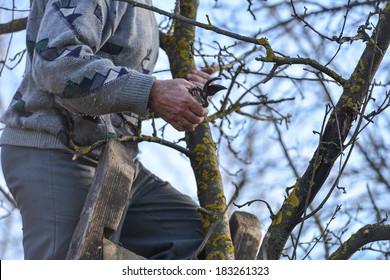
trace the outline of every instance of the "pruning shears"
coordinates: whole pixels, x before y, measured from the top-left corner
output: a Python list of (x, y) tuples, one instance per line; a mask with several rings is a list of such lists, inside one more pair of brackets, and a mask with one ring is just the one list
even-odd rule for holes
[(217, 77), (215, 77), (210, 79), (204, 84), (203, 88), (199, 87), (200, 86), (195, 85), (190, 89), (189, 90), (190, 94), (205, 108), (209, 105), (208, 97), (213, 96), (219, 91), (227, 88), (223, 86), (216, 84), (212, 84), (213, 82), (217, 80), (221, 80), (221, 78)]

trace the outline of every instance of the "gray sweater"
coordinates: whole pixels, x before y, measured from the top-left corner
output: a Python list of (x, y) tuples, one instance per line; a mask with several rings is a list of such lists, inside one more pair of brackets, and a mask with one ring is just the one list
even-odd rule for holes
[[(70, 143), (80, 146), (88, 146), (99, 140), (104, 140), (111, 134), (119, 135), (136, 133), (139, 128), (139, 117), (146, 116), (149, 94), (154, 78), (150, 75), (156, 62), (159, 48), (158, 37), (158, 28), (153, 13), (139, 8), (135, 8), (124, 2), (108, 0), (34, 0), (27, 27), (27, 57), (24, 77), (8, 108), (0, 120), (6, 125), (0, 141), (0, 145), (12, 145), (48, 149), (58, 149), (70, 151), (75, 148)], [(139, 0), (139, 2), (150, 4), (152, 0)]]

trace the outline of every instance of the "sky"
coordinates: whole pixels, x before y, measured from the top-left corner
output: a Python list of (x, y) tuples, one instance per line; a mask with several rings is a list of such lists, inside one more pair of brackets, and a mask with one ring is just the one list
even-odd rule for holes
[[(141, 143), (139, 156), (143, 164), (153, 172), (163, 179), (172, 183), (176, 188), (189, 195), (196, 201), (197, 198), (195, 182), (190, 164), (187, 158), (179, 153), (157, 144), (149, 143)], [(300, 115), (299, 112), (292, 112), (298, 116), (292, 120), (290, 133), (287, 136), (288, 144), (293, 147), (292, 153), (297, 152), (296, 156), (306, 159), (310, 159), (318, 139), (312, 132), (314, 130), (319, 130), (325, 107), (320, 109), (320, 114), (313, 115), (310, 119), (306, 119), (306, 115)], [(4, 69), (0, 79), (0, 96), (3, 109), (8, 104), (14, 93), (22, 76), (24, 67), (23, 63), (12, 71)], [(12, 223), (10, 227), (6, 225), (4, 220), (0, 220), (0, 237), (3, 230), (7, 230), (7, 232), (18, 240), (13, 245), (13, 250), (8, 250), (8, 255), (2, 257), (0, 251), (0, 258), (9, 258), (13, 259), (22, 258), (22, 249), (20, 240), (21, 234), (20, 216), (17, 211), (13, 211), (11, 219)], [(283, 180), (283, 177), (278, 177), (280, 170), (275, 170), (272, 172), (264, 174), (264, 178), (258, 179), (265, 182), (274, 181), (274, 188), (277, 184), (285, 186), (295, 182), (281, 182), (277, 179)], [(170, 78), (169, 73), (160, 71), (168, 69), (168, 63), (164, 53), (161, 52), (156, 69), (159, 78)], [(13, 46), (17, 48), (8, 57), (12, 57), (17, 53), (24, 49), (24, 32), (18, 32), (13, 35)], [(304, 111), (311, 106), (313, 101), (318, 96), (310, 96), (299, 101), (301, 105), (296, 109)], [(293, 133), (304, 131), (300, 128), (301, 123), (305, 123), (305, 127), (311, 127), (304, 130), (309, 131), (309, 135), (299, 135), (306, 139), (305, 146), (301, 147), (298, 137)], [(226, 21), (226, 14), (223, 14), (222, 10), (217, 10), (215, 16), (223, 21), (227, 23), (227, 27), (236, 28), (236, 18), (230, 21)], [(275, 188), (270, 192), (270, 196), (275, 198), (275, 202), (280, 203), (280, 199), (284, 194), (284, 189), (280, 188)], [(167, 1), (154, 1), (157, 6), (163, 9), (170, 10), (175, 1), (171, 0)], [(175, 131), (171, 128), (167, 128), (167, 138), (174, 139), (178, 139), (184, 135)], [(300, 51), (294, 48), (294, 42), (286, 41), (285, 45), (291, 53)], [(144, 122), (143, 129), (144, 134), (151, 134), (151, 128), (150, 123)], [(264, 152), (271, 152), (279, 148), (271, 145), (267, 147), (263, 147)], [(28, 2), (23, 0), (16, 0), (17, 8), (22, 8)], [(201, 10), (198, 19), (205, 22), (206, 18), (205, 14), (207, 11)], [(242, 34), (246, 34), (246, 28), (250, 29), (251, 23), (241, 25)], [(353, 197), (355, 191), (359, 191), (357, 187), (346, 195)], [(306, 162), (304, 159), (301, 168), (306, 168)], [(345, 65), (345, 73), (349, 73), (350, 69)], [(223, 162), (222, 164), (229, 168), (229, 162)], [(6, 19), (0, 17), (0, 22), (6, 22)], [(279, 88), (285, 87), (290, 85), (281, 84)], [(4, 183), (0, 175), (0, 182), (3, 187)], [(238, 1), (230, 4), (242, 5)], [(290, 172), (287, 166), (283, 172)], [(3, 43), (8, 41), (8, 38), (3, 38)], [(16, 16), (23, 16), (19, 12)], [(261, 161), (254, 164), (261, 165)], [(238, 16), (240, 20), (245, 17)], [(337, 98), (339, 92), (334, 95)], [(3, 215), (0, 209), (0, 217)], [(200, 62), (198, 66), (203, 66)], [(349, 207), (346, 203), (345, 207)]]

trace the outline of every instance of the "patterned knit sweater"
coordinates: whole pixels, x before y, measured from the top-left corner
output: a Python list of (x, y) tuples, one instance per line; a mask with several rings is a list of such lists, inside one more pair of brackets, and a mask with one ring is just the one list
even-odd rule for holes
[[(23, 79), (8, 108), (0, 120), (6, 125), (0, 140), (0, 145), (11, 145), (50, 149), (72, 150), (74, 146), (88, 146), (113, 134), (120, 135), (134, 133), (137, 128), (139, 116), (146, 116), (149, 94), (154, 78), (150, 75), (156, 62), (159, 48), (157, 24), (153, 14), (145, 10), (133, 7), (125, 2), (110, 0), (34, 0), (29, 17), (26, 33), (27, 52), (26, 67)], [(152, 0), (138, 0), (150, 5)]]

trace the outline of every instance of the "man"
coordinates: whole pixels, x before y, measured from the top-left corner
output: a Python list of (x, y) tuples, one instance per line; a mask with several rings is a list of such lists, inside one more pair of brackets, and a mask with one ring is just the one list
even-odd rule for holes
[[(3, 172), (8, 186), (21, 212), (23, 225), (23, 244), (26, 259), (64, 259), (95, 171), (101, 150), (93, 150), (87, 156), (72, 160), (75, 148), (89, 146), (112, 135), (134, 135), (140, 131), (139, 118), (147, 116), (150, 110), (180, 131), (193, 131), (208, 113), (187, 91), (195, 84), (202, 85), (210, 77), (209, 72), (196, 71), (185, 79), (158, 80), (150, 75), (156, 62), (159, 48), (157, 27), (154, 15), (150, 12), (119, 1), (95, 0), (33, 0), (27, 28), (27, 58), (25, 74), (20, 86), (1, 120), (6, 125), (1, 138)], [(200, 233), (200, 217), (192, 200), (152, 174), (135, 159), (136, 176), (132, 189), (128, 209), (125, 214), (118, 242), (134, 252), (151, 259), (189, 259), (204, 238)], [(137, 145), (133, 142), (128, 149), (136, 159)], [(151, 0), (138, 1), (151, 5)]]

